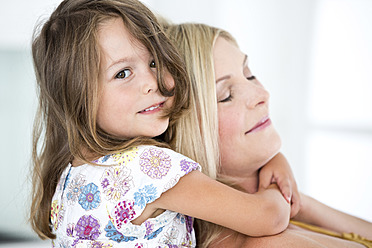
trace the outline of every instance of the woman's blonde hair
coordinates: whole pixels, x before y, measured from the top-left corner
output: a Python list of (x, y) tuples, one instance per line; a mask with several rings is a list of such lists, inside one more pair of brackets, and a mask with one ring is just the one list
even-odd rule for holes
[[(112, 18), (121, 18), (132, 36), (144, 45), (153, 56), (158, 69), (157, 73), (158, 85), (160, 93), (166, 96), (174, 96), (174, 103), (167, 113), (172, 124), (188, 108), (189, 90), (189, 85), (183, 63), (176, 49), (165, 35), (152, 12), (137, 0), (65, 0), (57, 8), (41, 28), (35, 30), (32, 46), (32, 52), (38, 89), (39, 103), (37, 114), (35, 118), (33, 135), (32, 200), (30, 212), (30, 221), (33, 228), (41, 238), (55, 238), (50, 227), (50, 213), (51, 201), (58, 181), (63, 171), (71, 160), (75, 158), (88, 162), (87, 154), (104, 155), (140, 144), (153, 144), (167, 147), (166, 143), (142, 137), (126, 140), (114, 136), (102, 130), (96, 123), (97, 108), (100, 95), (100, 86), (98, 82), (100, 59), (100, 49), (97, 39), (97, 34), (101, 24)], [(171, 89), (167, 88), (163, 78), (164, 70), (168, 70), (175, 80), (175, 87)]]
[[(219, 148), (218, 144), (219, 140), (216, 88), (215, 76), (213, 58), (213, 48), (217, 38), (221, 37), (233, 43), (237, 46), (235, 39), (227, 32), (223, 30), (203, 24), (190, 23), (180, 24), (175, 24), (165, 23), (164, 26), (169, 37), (174, 43), (183, 57), (191, 86), (190, 97), (190, 110), (187, 114), (180, 118), (168, 133), (168, 138), (171, 142), (172, 147), (177, 151), (193, 159), (201, 164), (203, 173), (214, 179), (220, 180), (218, 175), (220, 163)], [(197, 233), (198, 247), (206, 247), (221, 234), (222, 228), (214, 224), (206, 222), (201, 220), (197, 220)]]

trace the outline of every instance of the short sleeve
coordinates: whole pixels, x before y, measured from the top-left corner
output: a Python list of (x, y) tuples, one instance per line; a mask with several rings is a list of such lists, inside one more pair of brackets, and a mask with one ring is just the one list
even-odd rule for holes
[(200, 170), (200, 165), (190, 159), (179, 153), (177, 153), (169, 149), (154, 147), (146, 147), (139, 156), (139, 166), (141, 171), (145, 176), (144, 178), (147, 183), (141, 182), (147, 184), (150, 182), (159, 189), (160, 194), (166, 191), (174, 186), (178, 181), (182, 177), (190, 172), (194, 170)]
[(182, 177), (195, 170), (201, 170), (200, 165), (189, 158), (172, 150), (153, 146), (140, 146), (118, 153), (111, 155), (110, 157), (102, 158), (106, 164), (117, 164), (114, 166), (107, 167), (101, 178), (101, 184), (103, 188), (104, 197), (110, 202), (110, 217), (113, 225), (123, 233), (128, 233), (142, 235), (145, 230), (141, 230), (136, 226), (132, 225), (130, 221), (135, 219), (141, 215), (147, 204), (151, 203), (160, 197), (162, 193), (174, 187)]

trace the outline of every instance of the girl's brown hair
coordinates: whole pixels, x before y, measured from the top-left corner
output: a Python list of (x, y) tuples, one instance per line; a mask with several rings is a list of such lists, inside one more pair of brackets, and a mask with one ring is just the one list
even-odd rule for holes
[[(176, 50), (165, 35), (152, 12), (137, 0), (65, 0), (57, 8), (41, 28), (35, 30), (32, 46), (32, 52), (38, 89), (39, 102), (38, 111), (35, 118), (33, 135), (32, 200), (30, 212), (30, 220), (33, 228), (41, 238), (55, 238), (50, 227), (50, 214), (51, 200), (60, 176), (69, 163), (75, 158), (88, 162), (87, 154), (93, 154), (101, 156), (128, 148), (135, 145), (148, 144), (167, 146), (165, 143), (143, 137), (127, 140), (114, 136), (102, 130), (96, 123), (96, 117), (100, 88), (98, 81), (100, 58), (100, 52), (96, 34), (101, 24), (111, 18), (121, 18), (132, 36), (144, 45), (153, 56), (158, 69), (157, 74), (159, 91), (166, 96), (174, 95), (174, 103), (167, 113), (172, 123), (181, 116), (182, 112), (188, 108), (188, 101), (189, 85), (184, 66)], [(168, 70), (175, 80), (175, 87), (171, 89), (167, 88), (163, 78), (164, 70)]]

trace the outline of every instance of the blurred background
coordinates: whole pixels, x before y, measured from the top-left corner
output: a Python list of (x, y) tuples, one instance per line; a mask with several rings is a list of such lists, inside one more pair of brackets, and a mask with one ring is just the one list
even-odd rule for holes
[[(155, 12), (174, 22), (201, 22), (226, 29), (236, 37), (242, 51), (248, 54), (251, 69), (271, 94), (271, 117), (282, 137), (283, 145), (282, 150), (290, 162), (301, 191), (333, 207), (353, 215), (372, 221), (372, 72), (372, 15), (372, 1), (368, 0), (216, 0), (148, 0), (142, 1)], [(25, 219), (30, 200), (28, 195), (30, 187), (29, 174), (32, 123), (36, 105), (35, 81), (30, 53), (30, 46), (33, 29), (36, 24), (47, 17), (60, 1), (56, 0), (11, 1), (1, 0), (0, 17), (0, 155), (1, 159), (0, 186), (0, 246), (17, 247), (12, 242), (30, 241), (18, 247), (40, 247), (49, 243), (33, 243), (36, 237)]]

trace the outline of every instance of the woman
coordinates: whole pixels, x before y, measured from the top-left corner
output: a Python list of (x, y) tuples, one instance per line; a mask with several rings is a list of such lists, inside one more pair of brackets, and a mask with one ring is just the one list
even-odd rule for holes
[[(254, 193), (259, 190), (259, 171), (266, 163), (278, 153), (281, 145), (280, 139), (271, 122), (268, 112), (268, 106), (269, 94), (251, 72), (247, 63), (247, 56), (241, 52), (234, 38), (228, 33), (222, 30), (201, 24), (168, 25), (167, 32), (183, 55), (192, 86), (192, 110), (183, 120), (176, 124), (168, 135), (175, 149), (197, 161), (208, 159), (214, 163), (200, 163), (212, 165), (210, 168), (203, 168), (204, 172), (211, 177), (222, 181), (245, 192)], [(363, 247), (362, 243), (369, 248), (372, 243), (352, 235), (342, 234), (354, 232), (372, 240), (372, 223), (365, 221), (330, 208), (303, 194), (301, 211), (294, 219), (325, 228), (325, 230), (306, 224), (304, 228), (300, 227), (302, 223), (291, 224), (283, 233), (271, 237), (253, 238), (203, 222), (199, 231), (199, 246), (204, 247), (237, 247), (258, 245), (264, 247)], [(203, 139), (194, 143), (188, 134), (193, 131), (201, 133)], [(196, 126), (200, 127), (199, 131), (190, 129)], [(359, 241), (353, 242), (347, 239), (355, 239)], [(182, 147), (190, 150), (180, 149)], [(185, 143), (189, 145), (180, 145)]]

